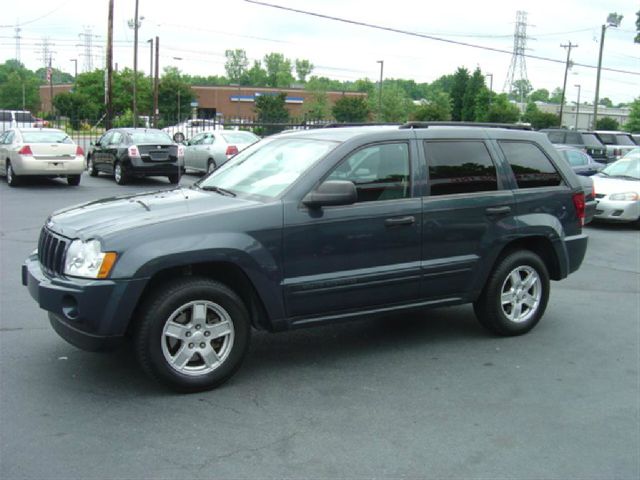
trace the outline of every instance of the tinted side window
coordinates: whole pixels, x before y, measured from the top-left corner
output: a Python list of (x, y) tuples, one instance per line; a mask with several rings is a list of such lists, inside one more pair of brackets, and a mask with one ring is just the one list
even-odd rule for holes
[(16, 112), (15, 114), (15, 118), (16, 122), (21, 123), (30, 123), (35, 121), (34, 117), (30, 113), (26, 112)]
[(576, 132), (568, 132), (566, 135), (566, 143), (569, 144), (579, 144), (579, 145), (583, 144), (582, 138), (580, 134)]
[(13, 121), (12, 120), (12, 116), (10, 111), (0, 111), (0, 121), (7, 122)]
[(355, 184), (359, 202), (387, 200), (406, 198), (410, 197), (410, 168), (408, 148), (408, 143), (394, 143), (369, 146), (357, 151), (349, 156), (339, 164), (326, 180), (350, 180)]
[(496, 191), (498, 187), (496, 170), (486, 147), (482, 141), (436, 141), (424, 143), (429, 170), (430, 195), (441, 195), (465, 193), (484, 191)]
[(614, 134), (612, 134), (598, 133), (597, 135), (601, 142), (605, 144), (606, 145), (615, 145), (616, 143), (616, 139)]
[(565, 136), (564, 132), (560, 132), (552, 131), (546, 133), (551, 143), (553, 143), (560, 144), (565, 143)]
[(532, 143), (526, 142), (516, 142), (500, 141), (499, 144), (515, 176), (519, 188), (536, 188), (543, 187), (558, 186), (563, 184), (562, 178), (554, 166), (539, 147)]

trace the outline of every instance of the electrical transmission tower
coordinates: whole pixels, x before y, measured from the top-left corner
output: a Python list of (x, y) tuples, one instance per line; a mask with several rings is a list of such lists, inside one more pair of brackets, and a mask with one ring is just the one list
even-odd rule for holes
[(79, 34), (79, 36), (83, 42), (81, 46), (85, 47), (84, 48), (84, 53), (80, 55), (84, 57), (84, 71), (89, 72), (93, 71), (93, 40), (94, 36), (92, 33), (92, 27), (84, 27), (84, 33)]
[(21, 29), (18, 24), (17, 26), (16, 24), (15, 31), (15, 37), (14, 35), (15, 41), (15, 60), (19, 62), (20, 62), (20, 43), (21, 37), (20, 35)]
[(53, 62), (53, 57), (56, 52), (50, 48), (56, 44), (51, 43), (48, 37), (44, 37), (41, 43), (35, 44), (41, 48), (37, 52), (40, 56), (42, 64), (45, 69), (49, 68)]
[[(513, 92), (514, 88), (514, 82), (519, 80), (528, 81), (525, 59), (525, 53), (527, 42), (527, 12), (523, 11), (517, 11), (516, 24), (514, 35), (514, 44), (512, 57), (508, 72), (502, 92)], [(523, 92), (521, 87), (521, 97)]]

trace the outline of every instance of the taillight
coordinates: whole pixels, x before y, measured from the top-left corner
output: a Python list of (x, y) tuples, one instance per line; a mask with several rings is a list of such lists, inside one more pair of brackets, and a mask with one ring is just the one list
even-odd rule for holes
[(128, 153), (129, 157), (140, 157), (140, 153), (137, 147), (138, 146), (133, 145), (128, 147)]
[(33, 154), (33, 153), (29, 145), (24, 145), (17, 153), (21, 155), (28, 155), (32, 156)]
[(76, 155), (79, 156), (83, 156), (84, 154), (84, 152), (82, 148), (78, 145), (76, 149)]
[(621, 149), (614, 149), (614, 156), (621, 156)]
[(232, 156), (237, 154), (238, 153), (238, 149), (237, 147), (233, 145), (229, 145), (226, 150), (226, 155), (228, 156)]
[(572, 198), (578, 219), (581, 227), (585, 225), (585, 196), (583, 192), (575, 193)]

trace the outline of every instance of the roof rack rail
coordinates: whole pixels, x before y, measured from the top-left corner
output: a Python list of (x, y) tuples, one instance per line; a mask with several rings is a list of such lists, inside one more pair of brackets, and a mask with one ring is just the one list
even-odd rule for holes
[(486, 128), (499, 128), (515, 130), (534, 130), (530, 125), (520, 124), (485, 123), (475, 122), (436, 121), (425, 122), (417, 121), (411, 121), (413, 122), (408, 122), (400, 126), (400, 129), (408, 129), (427, 128), (435, 126), (460, 126)]
[(368, 126), (399, 126), (402, 125), (398, 123), (372, 122), (349, 122), (341, 123), (337, 122), (334, 122), (323, 125), (323, 128), (340, 128), (345, 127)]

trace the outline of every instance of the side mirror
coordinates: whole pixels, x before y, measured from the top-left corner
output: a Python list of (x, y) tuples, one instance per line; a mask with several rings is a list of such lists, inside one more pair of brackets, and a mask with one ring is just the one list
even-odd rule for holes
[(353, 182), (341, 180), (331, 180), (323, 183), (315, 190), (306, 195), (302, 201), (304, 205), (310, 208), (319, 208), (325, 206), (330, 206), (349, 205), (354, 204), (357, 200), (357, 191)]

